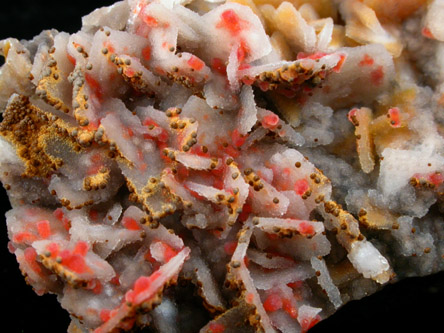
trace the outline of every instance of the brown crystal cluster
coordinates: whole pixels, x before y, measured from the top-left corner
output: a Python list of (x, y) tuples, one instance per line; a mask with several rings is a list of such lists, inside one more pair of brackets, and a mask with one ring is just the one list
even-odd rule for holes
[[(71, 34), (48, 29), (28, 42), (10, 38), (0, 42), (5, 63), (0, 70), (0, 176), (13, 208), (6, 215), (10, 252), (14, 254), (25, 278), (37, 294), (54, 293), (72, 320), (68, 332), (118, 332), (149, 328), (161, 332), (305, 332), (351, 300), (373, 293), (386, 283), (406, 276), (427, 275), (444, 269), (444, 223), (441, 213), (444, 194), (444, 61), (443, 1), (295, 0), (291, 2), (268, 0), (211, 1), (207, 0), (126, 0), (98, 9), (83, 18), (81, 31)], [(184, 319), (180, 312), (193, 312), (193, 318)]]

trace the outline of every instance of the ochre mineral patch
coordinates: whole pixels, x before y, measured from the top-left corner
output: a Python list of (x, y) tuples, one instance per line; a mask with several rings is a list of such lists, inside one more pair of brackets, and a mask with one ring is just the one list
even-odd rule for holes
[[(39, 295), (53, 292), (72, 319), (69, 332), (121, 332), (151, 327), (158, 332), (304, 332), (348, 302), (374, 292), (390, 281), (442, 271), (444, 264), (444, 224), (442, 216), (444, 190), (444, 4), (442, 0), (374, 1), (184, 0), (124, 0), (83, 17), (81, 30), (73, 34), (48, 29), (28, 42), (10, 38), (0, 42), (0, 50), (6, 61), (0, 70), (0, 176), (13, 208), (6, 217), (11, 249), (26, 280)], [(184, 308), (194, 315), (186, 320), (179, 315)], [(201, 298), (199, 307), (187, 294)]]

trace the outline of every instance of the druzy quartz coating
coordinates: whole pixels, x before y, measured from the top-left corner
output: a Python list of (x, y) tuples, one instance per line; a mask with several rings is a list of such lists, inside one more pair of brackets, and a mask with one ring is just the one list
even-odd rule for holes
[[(387, 283), (408, 276), (423, 276), (444, 269), (444, 223), (441, 213), (444, 185), (444, 117), (444, 25), (444, 1), (327, 1), (198, 0), (126, 1), (98, 9), (82, 18), (82, 29), (73, 35), (48, 29), (28, 42), (10, 38), (0, 42), (5, 62), (0, 71), (0, 106), (3, 112), (0, 127), (0, 176), (13, 208), (6, 215), (10, 250), (15, 256), (25, 278), (37, 294), (53, 293), (71, 316), (70, 332), (115, 332), (149, 328), (159, 332), (305, 332), (347, 302), (374, 292)], [(180, 312), (185, 308), (193, 310), (193, 318), (182, 318)]]

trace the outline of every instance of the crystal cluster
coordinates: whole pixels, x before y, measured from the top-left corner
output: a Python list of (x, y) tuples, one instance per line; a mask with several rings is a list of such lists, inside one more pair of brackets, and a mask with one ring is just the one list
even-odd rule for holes
[(305, 332), (347, 302), (372, 293), (391, 280), (434, 273), (444, 269), (444, 222), (442, 216), (444, 187), (444, 0), (391, 0), (294, 0), (290, 2), (275, 0), (126, 0), (98, 9), (83, 18), (81, 30), (73, 34), (47, 29), (30, 41), (0, 40), (0, 50), (6, 61), (0, 70), (0, 177), (13, 207), (6, 215), (10, 252), (14, 254), (25, 278), (37, 294), (53, 293), (71, 316), (70, 332), (119, 332), (150, 327), (159, 332)]

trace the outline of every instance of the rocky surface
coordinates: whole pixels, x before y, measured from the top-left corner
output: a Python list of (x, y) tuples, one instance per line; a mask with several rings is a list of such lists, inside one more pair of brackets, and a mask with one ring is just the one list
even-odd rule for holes
[[(199, 30), (199, 25), (185, 9), (176, 10), (188, 23), (179, 27), (179, 47), (197, 49), (195, 56), (169, 49), (147, 58), (145, 41), (134, 38), (129, 52), (125, 45), (131, 38), (117, 31), (125, 26), (124, 2), (112, 7), (114, 22), (93, 14), (84, 20), (84, 32), (68, 37), (87, 42), (89, 33), (101, 43), (112, 34), (122, 51), (114, 53), (111, 47), (82, 44), (67, 52), (66, 60), (53, 44), (63, 46), (68, 35), (49, 30), (33, 42), (21, 44), (11, 39), (3, 43), (3, 52), (15, 51), (2, 69), (5, 112), (2, 125), (3, 183), (15, 208), (9, 215), (10, 250), (16, 255), (27, 280), (38, 293), (65, 293), (63, 304), (74, 318), (72, 325), (109, 330), (129, 327), (129, 321), (112, 321), (101, 309), (116, 309), (117, 315), (137, 320), (139, 327), (153, 321), (157, 330), (185, 329), (162, 327), (162, 322), (176, 311), (170, 299), (184, 300), (176, 286), (169, 291), (161, 304), (156, 295), (136, 297), (149, 294), (156, 265), (169, 285), (169, 266), (174, 280), (195, 282), (209, 311), (219, 313), (234, 300), (253, 304), (259, 317), (250, 315), (250, 306), (233, 319), (228, 312), (203, 328), (213, 330), (246, 318), (257, 329), (303, 330), (330, 314), (345, 302), (375, 291), (380, 285), (406, 276), (425, 275), (441, 270), (440, 201), (441, 172), (440, 103), (440, 31), (436, 29), (436, 17), (421, 9), (414, 15), (415, 3), (391, 25), (382, 10), (350, 2), (339, 7), (331, 6), (345, 19), (346, 37), (355, 41), (328, 39), (329, 20), (317, 20), (312, 9), (325, 16), (319, 8), (280, 6), (274, 14), (269, 7), (259, 7), (275, 35), (269, 55), (266, 47), (255, 51), (248, 37), (241, 37), (234, 56), (230, 50), (212, 53), (195, 45), (210, 42), (218, 34)], [(166, 25), (164, 35), (155, 32), (167, 4), (144, 7), (125, 29), (146, 37), (157, 51), (172, 32)], [(256, 20), (241, 6), (225, 4), (216, 28), (229, 31), (229, 36), (218, 36), (216, 40), (230, 45), (245, 26), (253, 29), (255, 38), (263, 38)], [(147, 245), (151, 249), (147, 267), (116, 284), (115, 273), (132, 265), (118, 263)], [(96, 83), (109, 69), (102, 59), (109, 59), (124, 80)], [(147, 142), (154, 142), (167, 159), (142, 158), (135, 148), (149, 153)], [(242, 192), (242, 182), (231, 200), (229, 171), (233, 181), (241, 175), (253, 190)], [(285, 170), (285, 162), (303, 155), (311, 162), (293, 161), (293, 168), (301, 169), (307, 180)], [(158, 309), (135, 317), (131, 305), (117, 305), (122, 294), (146, 312), (159, 305)], [(213, 94), (226, 70), (228, 88), (222, 101)], [(221, 288), (222, 296), (215, 296), (225, 277), (234, 289), (246, 290), (238, 297)], [(205, 213), (205, 206), (190, 197), (224, 206), (221, 213)], [(286, 42), (291, 48), (290, 54), (300, 49), (299, 60), (282, 63)], [(153, 117), (170, 125), (152, 135), (137, 124), (137, 120), (150, 131), (154, 129)], [(316, 38), (288, 35), (284, 26), (299, 21), (300, 34)], [(162, 187), (143, 183), (160, 167)], [(208, 133), (231, 133), (219, 149)], [(172, 235), (158, 242), (163, 225), (176, 231), (186, 243)], [(366, 32), (358, 13), (366, 13), (373, 35)], [(405, 59), (412, 58), (423, 73), (413, 73)], [(294, 274), (299, 278), (288, 286), (276, 282)], [(208, 106), (232, 113), (214, 118)], [(52, 255), (53, 243), (66, 249), (62, 256)], [(208, 158), (191, 150), (202, 146), (210, 151)], [(111, 25), (115, 30), (96, 31), (95, 24)], [(227, 277), (215, 263), (229, 262)], [(309, 28), (323, 24), (324, 33), (313, 34)], [(302, 260), (292, 274), (288, 254), (292, 260)], [(99, 222), (104, 211), (113, 216), (109, 222)], [(301, 235), (317, 246), (318, 251), (306, 246)], [(190, 267), (199, 267), (203, 274), (189, 275)], [(327, 300), (317, 290), (316, 281), (326, 290)], [(139, 53), (146, 63), (139, 65), (132, 52)], [(211, 8), (189, 5), (202, 14)], [(122, 173), (131, 194), (122, 189)], [(251, 229), (257, 230), (247, 252)], [(94, 303), (96, 313), (81, 308)], [(215, 14), (217, 8), (206, 15), (211, 23)], [(170, 90), (156, 90), (158, 81)], [(260, 237), (259, 231), (273, 236), (268, 240)], [(109, 289), (105, 296), (96, 281)], [(253, 266), (243, 264), (246, 253)], [(187, 261), (180, 274), (182, 254)], [(296, 198), (287, 188), (292, 181)], [(188, 193), (181, 191), (178, 182), (183, 182)], [(219, 247), (225, 254), (209, 254)], [(118, 109), (119, 122), (113, 114), (110, 109)], [(300, 290), (311, 288), (300, 300)], [(276, 258), (262, 257), (272, 250)], [(119, 210), (125, 208), (124, 216), (118, 220)], [(108, 93), (126, 104), (107, 98)], [(119, 134), (122, 121), (127, 132)], [(141, 217), (149, 229), (137, 223)], [(241, 228), (238, 241), (231, 240)], [(93, 156), (108, 154), (105, 160)], [(216, 217), (210, 223), (204, 215)], [(84, 255), (86, 267), (77, 255)], [(276, 30), (273, 17), (280, 20)], [(184, 228), (195, 230), (189, 236)], [(117, 200), (122, 208), (111, 205)], [(20, 94), (8, 100), (10, 93)], [(418, 40), (428, 47), (418, 47)], [(291, 21), (281, 20), (288, 14)]]

